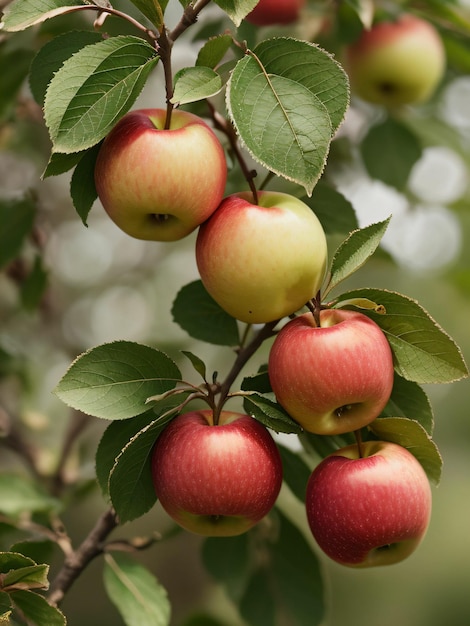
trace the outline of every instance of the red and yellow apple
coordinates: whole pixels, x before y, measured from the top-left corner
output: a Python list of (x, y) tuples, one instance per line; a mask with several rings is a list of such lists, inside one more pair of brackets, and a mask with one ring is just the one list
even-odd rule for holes
[(320, 326), (316, 326), (313, 313), (306, 313), (288, 322), (278, 333), (269, 353), (268, 371), (271, 385), (278, 401), (289, 414), (296, 421), (308, 432), (325, 435), (339, 434), (356, 430), (367, 425), (379, 415), (389, 400), (393, 385), (394, 371), (392, 351), (384, 333), (375, 322), (360, 312), (341, 309), (325, 309), (320, 312)]
[(427, 21), (412, 15), (404, 14), (395, 21), (384, 21), (376, 23), (370, 30), (364, 30), (359, 39), (347, 48), (344, 64), (350, 78), (352, 90), (363, 100), (392, 108), (403, 105), (420, 103), (429, 99), (443, 77), (446, 64), (446, 57), (443, 43), (437, 30)]
[(306, 0), (260, 0), (256, 6), (245, 18), (249, 22), (258, 26), (264, 26), (282, 24), (291, 24), (299, 19), (301, 9), (306, 5)]
[(196, 259), (202, 281), (207, 291), (224, 310), (237, 319), (249, 323), (267, 323), (294, 313), (316, 294), (324, 278), (327, 259), (327, 246), (325, 234), (319, 220), (309, 207), (299, 199), (284, 193), (263, 191), (258, 193), (258, 204), (254, 204), (252, 194), (244, 192), (229, 196), (223, 200), (219, 207), (199, 229), (196, 245)]
[(157, 440), (152, 455), (152, 475), (156, 494), (165, 511), (183, 528), (197, 534), (209, 536), (230, 536), (244, 533), (269, 513), (277, 498), (282, 482), (282, 463), (278, 449), (268, 430), (261, 424), (247, 415), (222, 410), (217, 426), (213, 421), (212, 410), (200, 410), (178, 416), (167, 426)]
[(407, 558), (417, 547), (424, 537), (429, 524), (432, 506), (432, 499), (429, 481), (420, 463), (407, 449), (394, 443), (379, 441), (367, 441), (362, 444), (363, 456), (359, 456), (358, 446), (354, 444), (339, 450), (322, 460), (310, 477), (306, 492), (306, 512), (311, 531), (319, 546), (330, 558), (343, 565), (359, 568), (393, 564)]
[(145, 240), (172, 241), (183, 238), (194, 230), (214, 212), (224, 195), (227, 172), (224, 150), (212, 129), (200, 118), (188, 112), (177, 110), (172, 111), (170, 129), (165, 129), (166, 110), (162, 109), (143, 109), (129, 112), (114, 126), (100, 148), (95, 168), (95, 185), (103, 207), (117, 226), (132, 237)]

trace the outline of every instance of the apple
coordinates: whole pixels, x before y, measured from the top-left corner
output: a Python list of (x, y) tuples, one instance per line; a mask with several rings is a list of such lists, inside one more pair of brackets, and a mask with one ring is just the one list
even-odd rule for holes
[(196, 259), (201, 279), (207, 291), (224, 310), (237, 319), (249, 323), (263, 323), (270, 322), (291, 314), (299, 309), (318, 292), (325, 275), (327, 256), (327, 246), (325, 234), (317, 217), (304, 202), (288, 194), (270, 191), (258, 192), (258, 204), (253, 204), (253, 196), (249, 191), (227, 196), (208, 220), (200, 227), (196, 243)]
[(367, 441), (362, 444), (363, 456), (359, 456), (358, 446), (354, 444), (336, 451), (321, 461), (310, 476), (306, 492), (306, 509), (309, 526), (319, 546), (330, 558), (343, 565), (358, 568), (394, 564), (408, 557), (417, 547), (423, 538), (429, 525), (432, 503), (430, 484), (420, 463), (407, 449), (394, 443), (382, 441)]
[(364, 30), (359, 39), (346, 49), (345, 68), (349, 74), (352, 90), (363, 100), (392, 108), (403, 105), (420, 103), (429, 99), (442, 79), (445, 70), (446, 56), (442, 41), (436, 29), (428, 22), (422, 19), (405, 13), (395, 21), (378, 22), (369, 30)]
[(325, 309), (320, 311), (320, 326), (316, 326), (313, 314), (309, 312), (289, 321), (278, 333), (269, 353), (268, 370), (270, 382), (278, 402), (306, 431), (318, 434), (333, 435), (353, 431), (365, 426), (375, 419), (387, 404), (393, 387), (394, 371), (392, 351), (384, 333), (375, 322), (362, 313), (343, 309)]
[(152, 455), (152, 475), (156, 494), (166, 512), (183, 528), (197, 534), (209, 536), (230, 536), (244, 533), (269, 513), (277, 498), (282, 482), (282, 463), (277, 446), (266, 428), (254, 419), (246, 415), (222, 410), (217, 426), (214, 423), (212, 410), (200, 410), (179, 415), (164, 430), (157, 440)]
[(299, 19), (301, 9), (305, 6), (307, 0), (260, 0), (253, 10), (244, 18), (249, 22), (258, 26), (265, 26), (279, 24), (291, 24)]
[(170, 129), (164, 129), (166, 114), (165, 109), (140, 109), (126, 114), (113, 128), (100, 147), (95, 168), (95, 182), (98, 195), (105, 210), (118, 227), (131, 236), (138, 239), (162, 241), (173, 241), (183, 238), (197, 228), (217, 208), (224, 194), (227, 172), (224, 151), (216, 135), (202, 119), (188, 112), (177, 110), (172, 111)]

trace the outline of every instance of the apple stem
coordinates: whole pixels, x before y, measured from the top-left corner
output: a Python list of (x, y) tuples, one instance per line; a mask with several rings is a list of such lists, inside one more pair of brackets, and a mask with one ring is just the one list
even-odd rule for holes
[(306, 303), (307, 308), (310, 310), (314, 318), (315, 323), (316, 327), (320, 327), (321, 325), (320, 315), (320, 311), (324, 308), (321, 303), (321, 295), (319, 290), (315, 297), (310, 300)]
[(362, 434), (360, 429), (357, 430), (353, 432), (355, 437), (358, 450), (359, 458), (363, 458), (364, 454), (363, 453), (363, 447)]

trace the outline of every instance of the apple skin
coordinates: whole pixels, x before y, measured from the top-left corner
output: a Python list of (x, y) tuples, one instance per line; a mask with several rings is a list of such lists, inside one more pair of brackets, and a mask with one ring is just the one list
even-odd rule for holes
[(393, 385), (394, 374), (393, 357), (390, 346), (383, 332), (375, 322), (360, 312), (341, 309), (325, 309), (320, 312), (320, 327), (316, 327), (312, 313), (307, 313), (288, 322), (278, 333), (269, 353), (268, 370), (271, 385), (278, 401), (289, 414), (308, 432), (325, 435), (333, 435), (354, 431), (367, 425), (379, 415), (389, 400)]
[(426, 475), (420, 463), (407, 449), (394, 443), (381, 441), (367, 441), (362, 444), (363, 457), (359, 459), (358, 446), (354, 444), (337, 451), (322, 460), (310, 477), (306, 492), (306, 509), (308, 521), (313, 535), (321, 549), (334, 561), (353, 568), (362, 568), (394, 564), (407, 558), (417, 547), (423, 538), (429, 525), (432, 506), (431, 488)]
[(260, 0), (256, 6), (245, 18), (249, 22), (258, 26), (265, 26), (281, 24), (291, 24), (299, 19), (301, 9), (305, 6), (307, 0)]
[(364, 30), (359, 40), (347, 48), (344, 65), (349, 75), (352, 90), (363, 100), (391, 108), (409, 104), (417, 104), (427, 101), (436, 89), (444, 74), (446, 63), (446, 56), (442, 41), (436, 29), (428, 22), (412, 15), (404, 14), (395, 22), (379, 22), (369, 30)]
[(282, 463), (277, 446), (266, 428), (254, 419), (246, 415), (222, 410), (218, 425), (213, 425), (212, 410), (200, 410), (177, 416), (165, 429), (157, 440), (152, 456), (152, 475), (156, 494), (166, 512), (182, 527), (193, 533), (208, 536), (233, 536), (246, 532), (268, 514), (277, 499), (282, 483)]
[(98, 195), (104, 208), (111, 218), (124, 232), (137, 239), (161, 241), (174, 241), (183, 238), (194, 230), (211, 215), (223, 197), (227, 174), (227, 169), (224, 151), (216, 135), (202, 119), (188, 112), (177, 110), (172, 111), (170, 129), (164, 130), (166, 114), (165, 109), (140, 109), (126, 114), (112, 129), (99, 151), (95, 168), (95, 183)]
[(196, 260), (202, 281), (207, 291), (224, 310), (234, 317), (246, 323), (267, 323), (291, 314), (299, 309), (316, 294), (324, 278), (327, 259), (327, 244), (325, 234), (319, 220), (308, 206), (300, 200), (288, 194), (264, 191), (258, 193), (258, 204), (253, 204), (251, 192), (244, 192), (228, 196), (208, 220), (200, 227), (196, 243)]

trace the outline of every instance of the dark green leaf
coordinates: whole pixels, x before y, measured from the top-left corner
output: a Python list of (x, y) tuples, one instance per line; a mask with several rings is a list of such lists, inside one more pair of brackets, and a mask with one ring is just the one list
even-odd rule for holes
[(86, 154), (87, 150), (82, 151), (69, 154), (53, 153), (50, 155), (50, 159), (42, 176), (43, 179), (53, 176), (57, 176), (70, 170), (76, 166), (84, 155)]
[(26, 198), (19, 200), (0, 200), (0, 267), (4, 266), (18, 255), (24, 240), (30, 232), (34, 223), (35, 213), (35, 207), (33, 202), (30, 198)]
[(134, 436), (125, 446), (117, 458), (109, 479), (109, 496), (122, 524), (144, 515), (154, 504), (156, 499), (151, 472), (151, 456), (154, 445), (159, 435), (168, 423), (168, 419), (161, 419), (157, 418)]
[[(123, 35), (110, 38), (85, 47), (64, 62), (51, 81), (47, 90), (44, 107), (45, 118), (53, 145), (53, 152), (72, 153), (82, 151), (93, 146), (106, 136), (115, 124), (131, 107), (144, 85), (150, 72), (158, 61), (154, 48), (144, 40), (138, 37)], [(103, 74), (108, 78), (103, 81)]]
[(0, 574), (7, 574), (11, 570), (32, 566), (37, 564), (30, 558), (19, 553), (13, 552), (0, 552)]
[(168, 626), (170, 622), (170, 606), (166, 591), (148, 569), (138, 563), (128, 555), (115, 553), (112, 555), (108, 553), (105, 557), (104, 576), (104, 584), (109, 597), (119, 611), (126, 626)]
[(49, 565), (46, 564), (36, 565), (37, 564), (15, 569), (5, 574), (1, 583), (3, 590), (9, 592), (20, 590), (48, 589), (49, 585), (48, 579)]
[(0, 119), (6, 116), (14, 105), (17, 94), (28, 74), (31, 61), (33, 57), (32, 51), (20, 49), (6, 51), (0, 47), (0, 74), (1, 78), (0, 101)]
[(409, 381), (395, 374), (394, 384), (391, 397), (382, 413), (382, 417), (406, 417), (415, 421), (419, 422), (428, 434), (432, 435), (434, 423), (433, 413), (431, 405), (428, 397), (422, 388), (415, 382)]
[(74, 206), (84, 225), (87, 225), (87, 218), (94, 202), (97, 198), (97, 193), (94, 178), (95, 163), (102, 143), (100, 143), (87, 150), (78, 163), (72, 175), (70, 190)]
[(169, 0), (131, 0), (134, 5), (145, 15), (156, 28), (160, 31), (164, 22), (164, 12)]
[(213, 344), (234, 346), (239, 344), (239, 335), (237, 322), (220, 307), (206, 291), (201, 281), (197, 280), (183, 287), (177, 295), (172, 308), (172, 314), (175, 322), (192, 337)]
[(8, 618), (11, 613), (11, 603), (9, 595), (7, 593), (0, 591), (0, 622), (5, 621), (6, 626), (9, 626), (9, 622)]
[(394, 442), (408, 449), (420, 462), (424, 469), (430, 480), (437, 484), (439, 483), (442, 469), (442, 459), (436, 445), (422, 426), (418, 422), (405, 418), (399, 417), (378, 418), (368, 426), (376, 437), (381, 440)]
[(79, 356), (72, 364), (57, 386), (55, 393), (67, 405), (96, 417), (115, 420), (124, 419), (144, 413), (148, 408), (146, 402), (149, 397), (163, 393), (174, 388), (181, 377), (178, 367), (166, 354), (154, 348), (127, 341), (117, 341), (93, 348)]
[(286, 413), (279, 404), (257, 393), (253, 393), (244, 397), (244, 408), (247, 413), (269, 428), (277, 432), (290, 433), (298, 434), (303, 432), (301, 427)]
[(417, 136), (406, 126), (394, 118), (388, 117), (385, 121), (371, 127), (361, 143), (361, 153), (367, 170), (370, 176), (400, 190), (405, 188), (412, 168), (422, 154), (422, 146)]
[(222, 10), (226, 12), (235, 25), (239, 26), (242, 20), (256, 5), (259, 0), (213, 0)]
[(60, 68), (67, 59), (87, 45), (93, 44), (102, 41), (103, 37), (100, 33), (92, 31), (69, 31), (56, 37), (43, 46), (32, 61), (30, 75), (30, 85), (33, 96), (38, 104), (43, 106), (48, 86), (54, 75)]
[(293, 493), (300, 501), (304, 502), (307, 483), (312, 470), (303, 460), (299, 454), (294, 452), (285, 446), (279, 445), (278, 447), (281, 455), (283, 470), (283, 478)]
[(246, 585), (249, 572), (250, 560), (249, 545), (249, 534), (245, 533), (234, 537), (209, 537), (204, 541), (202, 549), (202, 559), (205, 567), (217, 583), (223, 584), (231, 598), (236, 602), (238, 602)]
[(206, 373), (207, 371), (205, 363), (196, 355), (189, 351), (181, 351), (191, 363), (196, 372), (201, 376), (204, 381), (206, 381)]
[(244, 391), (255, 391), (261, 394), (265, 394), (273, 392), (272, 390), (269, 378), (268, 371), (266, 370), (245, 378), (244, 378), (241, 384), (241, 389)]
[(320, 180), (315, 187), (310, 198), (306, 197), (302, 198), (305, 203), (312, 208), (320, 221), (326, 234), (348, 233), (359, 228), (356, 215), (352, 204), (339, 192)]
[(407, 296), (386, 290), (367, 288), (348, 292), (341, 295), (341, 300), (348, 300), (354, 298), (367, 298), (385, 307), (386, 314), (380, 314), (366, 310), (361, 311), (379, 325), (385, 333), (394, 353), (395, 371), (404, 378), (420, 384), (433, 383), (448, 383), (468, 376), (468, 370), (459, 348), (449, 336), (435, 321), (423, 307)]
[(270, 585), (270, 581), (266, 569), (260, 568), (253, 573), (248, 584), (239, 606), (241, 615), (247, 624), (251, 626), (275, 626), (276, 603), (276, 599)]
[(21, 298), (22, 306), (27, 310), (32, 311), (38, 308), (44, 295), (47, 284), (48, 274), (42, 262), (42, 258), (38, 255), (35, 259), (32, 269), (21, 285)]
[(66, 626), (66, 621), (65, 617), (59, 609), (50, 605), (44, 597), (36, 593), (29, 591), (13, 591), (10, 595), (14, 603), (21, 611), (28, 621), (35, 626)]

